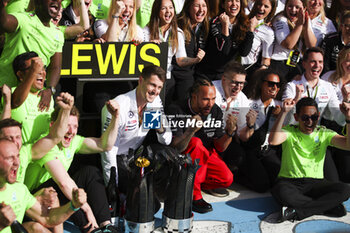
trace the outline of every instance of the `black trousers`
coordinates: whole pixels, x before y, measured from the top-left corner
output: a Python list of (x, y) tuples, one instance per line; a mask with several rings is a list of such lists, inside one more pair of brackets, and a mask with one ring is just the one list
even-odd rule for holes
[(277, 177), (280, 167), (280, 151), (278, 147), (270, 148), (263, 155), (259, 148), (253, 148), (255, 147), (249, 149), (245, 147), (233, 140), (232, 141), (228, 148), (222, 153), (223, 159), (230, 169), (234, 174), (234, 182), (238, 183), (245, 186), (250, 189), (256, 192), (262, 193), (267, 191), (271, 188), (275, 181)]
[(324, 179), (302, 178), (279, 178), (270, 192), (280, 205), (290, 207), (296, 210), (298, 220), (301, 220), (310, 216), (318, 214), (323, 214), (324, 212), (333, 208), (347, 200), (350, 196), (350, 186), (344, 183), (336, 182), (331, 182)]
[[(105, 187), (102, 175), (100, 171), (96, 167), (92, 166), (85, 166), (80, 169), (74, 173), (71, 177), (79, 188), (83, 188), (87, 194), (87, 201), (91, 208), (98, 224), (111, 219), (108, 204)], [(52, 178), (41, 185), (31, 193), (34, 193), (42, 188), (47, 187), (53, 187), (57, 192), (61, 205), (63, 205), (70, 201), (68, 200)], [(85, 232), (84, 226), (88, 223), (86, 217), (85, 212), (80, 209), (74, 214), (69, 219), (84, 232)]]

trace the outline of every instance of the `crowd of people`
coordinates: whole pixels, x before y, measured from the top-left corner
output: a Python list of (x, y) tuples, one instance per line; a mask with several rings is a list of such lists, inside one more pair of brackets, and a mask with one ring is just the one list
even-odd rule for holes
[[(0, 0), (0, 81), (2, 97), (0, 131), (0, 232), (11, 232), (10, 226), (16, 218), (30, 232), (63, 232), (62, 222), (69, 218), (84, 232), (118, 232), (112, 224), (106, 190), (112, 166), (117, 169), (116, 184), (122, 194), (127, 195), (130, 185), (129, 166), (124, 162), (130, 158), (130, 151), (151, 145), (154, 153), (165, 148), (175, 149), (178, 154), (189, 155), (193, 162), (199, 161), (199, 167), (194, 178), (192, 210), (201, 214), (214, 210), (203, 198), (202, 191), (220, 197), (230, 195), (226, 188), (235, 182), (257, 192), (270, 192), (281, 206), (281, 220), (300, 220), (315, 214), (341, 217), (347, 213), (343, 204), (350, 196), (350, 164), (350, 138), (347, 134), (350, 122), (350, 2), (345, 0), (334, 1), (314, 0), (74, 0)], [(79, 111), (74, 105), (74, 97), (67, 92), (55, 93), (60, 81), (62, 50), (65, 41), (104, 43), (112, 42), (163, 43), (168, 44), (166, 71), (152, 63), (143, 68), (136, 88), (107, 100), (101, 112), (102, 132), (101, 137), (86, 137), (78, 135)], [(102, 172), (97, 166), (84, 166), (70, 174), (68, 170), (76, 154), (90, 154), (101, 153)], [(155, 174), (156, 202), (165, 200), (161, 194), (166, 188), (161, 185), (170, 175), (164, 171)], [(144, 113), (153, 111), (160, 114), (160, 127), (151, 130), (144, 127)], [(164, 86), (165, 99), (159, 98)]]

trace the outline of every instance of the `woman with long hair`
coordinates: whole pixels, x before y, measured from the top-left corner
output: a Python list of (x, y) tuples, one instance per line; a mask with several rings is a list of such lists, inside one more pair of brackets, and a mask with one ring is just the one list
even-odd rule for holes
[[(273, 51), (274, 33), (273, 29), (269, 25), (275, 13), (276, 7), (276, 0), (256, 0), (250, 12), (249, 17), (250, 19), (254, 17), (258, 20), (258, 24), (254, 31), (254, 38), (252, 48), (248, 55), (249, 56), (242, 57), (242, 64), (246, 69), (248, 74), (247, 78), (249, 83), (250, 76), (256, 69), (261, 68), (265, 69), (269, 68), (271, 58)], [(261, 61), (259, 64), (258, 61), (261, 53)]]
[(269, 69), (263, 69), (255, 72), (249, 85), (247, 96), (251, 101), (250, 109), (257, 112), (256, 120), (253, 126), (254, 132), (250, 137), (246, 138), (241, 135), (239, 136), (243, 150), (237, 150), (238, 153), (242, 153), (240, 161), (237, 172), (235, 174), (235, 181), (257, 192), (265, 192), (270, 189), (277, 177), (280, 167), (280, 147), (272, 147), (268, 145), (268, 138), (269, 132), (273, 125), (275, 120), (281, 109), (281, 101), (277, 100), (283, 82), (281, 80), (278, 75)]
[(166, 88), (166, 104), (171, 102), (174, 91), (175, 80), (171, 78), (171, 73), (172, 67), (171, 62), (174, 55), (177, 65), (181, 67), (190, 66), (199, 62), (200, 62), (204, 55), (203, 53), (197, 53), (197, 57), (187, 57), (185, 46), (185, 39), (182, 30), (178, 28), (177, 19), (175, 12), (174, 4), (172, 0), (155, 0), (153, 4), (152, 11), (149, 23), (144, 29), (145, 40), (157, 43), (166, 42), (168, 43), (168, 60)]
[[(203, 57), (205, 53), (204, 51), (205, 43), (208, 33), (209, 29), (208, 6), (208, 0), (187, 0), (184, 5), (183, 9), (178, 16), (178, 24), (179, 28), (183, 31), (185, 39), (185, 46), (186, 52), (188, 57), (194, 58), (199, 57)], [(175, 81), (175, 92), (173, 98), (180, 101), (187, 98), (186, 94), (192, 85), (194, 81), (194, 74), (195, 64), (191, 65), (193, 66), (180, 67), (173, 58), (173, 64), (172, 75)]]
[(221, 10), (221, 14), (212, 19), (206, 47), (206, 55), (201, 63), (199, 64), (197, 72), (200, 75), (204, 75), (213, 80), (221, 79), (225, 64), (231, 60), (235, 60), (239, 56), (247, 56), (249, 53), (252, 47), (254, 36), (253, 32), (259, 21), (254, 16), (250, 21), (246, 15), (245, 16), (244, 10), (246, 6), (245, 0), (221, 0), (220, 4)]
[(139, 41), (143, 41), (143, 34), (142, 30), (136, 23), (136, 2), (133, 0), (112, 0), (110, 6), (107, 20), (100, 20), (96, 21), (94, 25), (95, 33), (98, 38), (102, 37), (104, 39), (109, 42), (129, 42), (135, 40)]
[(309, 16), (311, 20), (311, 26), (317, 40), (316, 46), (320, 46), (320, 45), (326, 34), (329, 34), (337, 31), (334, 25), (331, 20), (326, 17), (324, 6), (324, 0), (307, 0), (307, 9)]
[[(350, 99), (350, 46), (345, 46), (339, 53), (336, 66), (336, 70), (328, 72), (322, 76), (322, 79), (331, 82), (336, 92), (339, 101), (342, 102), (343, 101), (348, 102)], [(335, 164), (337, 168), (339, 179), (344, 182), (349, 183), (350, 181), (350, 157), (348, 156), (349, 152), (347, 151), (335, 148), (332, 147), (330, 150)], [(340, 135), (344, 135), (349, 132), (346, 132), (346, 125), (345, 118), (341, 121), (335, 121), (332, 112), (326, 111), (321, 120), (321, 124), (335, 131)]]
[(317, 40), (311, 28), (311, 21), (306, 10), (306, 0), (287, 0), (284, 11), (276, 15), (272, 23), (275, 33), (275, 37), (276, 39), (271, 64), (271, 69), (278, 73), (280, 77), (283, 77), (289, 81), (297, 75), (302, 73), (301, 60), (302, 53), (308, 48), (314, 47)]

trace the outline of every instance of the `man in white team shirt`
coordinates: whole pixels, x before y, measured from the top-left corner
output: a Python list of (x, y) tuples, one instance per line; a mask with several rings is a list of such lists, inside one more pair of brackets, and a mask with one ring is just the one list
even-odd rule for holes
[(246, 72), (242, 65), (234, 61), (230, 61), (224, 68), (224, 73), (221, 80), (213, 81), (217, 94), (215, 102), (221, 109), (224, 115), (224, 122), (226, 121), (228, 113), (229, 114), (233, 115), (237, 122), (237, 132), (239, 136), (246, 137), (251, 133), (253, 133), (254, 124), (256, 119), (257, 114), (254, 110), (249, 110), (250, 102), (251, 102), (242, 91), (243, 88), (246, 82)]
[[(165, 81), (165, 72), (162, 68), (152, 65), (144, 68), (138, 82), (138, 86), (134, 90), (118, 96), (114, 99), (119, 103), (120, 107), (118, 133), (114, 146), (110, 151), (102, 153), (101, 159), (104, 177), (106, 184), (108, 183), (110, 174), (110, 168), (114, 165), (117, 169), (117, 173), (119, 173), (119, 183), (117, 178), (119, 188), (122, 192), (127, 190), (127, 181), (124, 176), (126, 171), (121, 164), (117, 164), (117, 156), (128, 155), (129, 148), (136, 149), (142, 144), (149, 130), (142, 127), (142, 120), (144, 111), (159, 111), (159, 113), (163, 113), (163, 107), (159, 95)], [(163, 128), (163, 124), (161, 128), (156, 130), (157, 138), (160, 143), (165, 145), (169, 145), (172, 139), (172, 134), (169, 127)], [(101, 117), (103, 129), (108, 127), (111, 117), (106, 108), (103, 108)], [(164, 119), (166, 115), (162, 114), (162, 119)], [(118, 163), (122, 161), (119, 158)]]
[[(238, 137), (249, 138), (254, 132), (254, 127), (257, 115), (257, 112), (249, 109), (250, 103), (251, 102), (242, 91), (243, 88), (246, 82), (246, 72), (243, 66), (239, 63), (235, 61), (230, 61), (225, 66), (221, 80), (213, 81), (217, 93), (215, 102), (221, 109), (223, 113), (224, 122), (226, 122), (228, 115), (232, 115), (236, 124), (236, 130), (233, 134), (236, 138), (236, 140), (232, 140), (228, 148), (223, 153), (223, 159), (233, 173), (234, 172), (242, 159), (239, 155), (243, 154), (241, 146), (237, 143)], [(208, 191), (213, 195), (222, 197), (228, 195), (227, 189), (215, 189)]]
[[(282, 100), (290, 99), (296, 102), (300, 99), (304, 97), (309, 97), (313, 98), (317, 102), (321, 117), (324, 113), (326, 108), (332, 113), (335, 121), (338, 122), (344, 122), (344, 117), (340, 110), (339, 106), (340, 102), (337, 97), (336, 93), (333, 88), (331, 83), (330, 83), (319, 78), (323, 69), (323, 60), (324, 54), (323, 50), (317, 47), (313, 47), (308, 49), (305, 53), (303, 57), (303, 66), (305, 70), (304, 74), (300, 77), (298, 76), (293, 80), (286, 85), (286, 88), (283, 94)], [(286, 124), (291, 123), (295, 123), (291, 114), (290, 113), (285, 122)]]

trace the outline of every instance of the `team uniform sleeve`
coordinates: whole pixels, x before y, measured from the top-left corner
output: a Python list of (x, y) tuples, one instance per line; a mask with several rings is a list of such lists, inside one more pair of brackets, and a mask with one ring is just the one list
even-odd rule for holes
[(267, 26), (265, 33), (266, 31), (266, 36), (265, 36), (263, 41), (262, 42), (262, 57), (267, 58), (271, 58), (273, 53), (273, 44), (275, 37), (275, 35), (272, 29), (268, 27)]
[(178, 47), (176, 51), (176, 58), (185, 57), (187, 57), (185, 46), (185, 42), (184, 35), (182, 31), (178, 30), (177, 35), (178, 33)]
[(330, 83), (328, 90), (327, 90), (329, 94), (330, 97), (329, 102), (327, 106), (332, 114), (334, 118), (335, 121), (340, 125), (344, 125), (345, 123), (345, 117), (340, 110), (340, 108), (339, 106), (341, 103), (337, 96), (337, 95), (334, 89)]
[(240, 43), (238, 50), (239, 48), (239, 55), (243, 57), (248, 55), (250, 52), (252, 48), (254, 37), (254, 33), (250, 31), (247, 31), (244, 39), (241, 44)]
[(294, 99), (296, 94), (296, 86), (293, 82), (289, 82), (289, 84), (288, 82), (283, 93), (282, 100), (284, 101), (286, 99)]
[(163, 108), (162, 110), (161, 121), (163, 125), (163, 127), (165, 131), (161, 134), (157, 133), (157, 136), (158, 142), (164, 145), (169, 145), (171, 143), (172, 137), (172, 132), (167, 119), (166, 115), (164, 113)]
[(273, 24), (275, 35), (276, 42), (280, 44), (283, 42), (290, 33), (289, 27), (288, 26), (287, 19), (283, 17), (280, 17), (276, 19)]
[[(106, 151), (101, 153), (101, 163), (103, 170), (103, 174), (105, 182), (105, 184), (107, 184), (110, 178), (110, 170), (113, 166), (117, 168), (117, 157), (120, 141), (120, 137), (123, 133), (124, 124), (124, 114), (121, 107), (120, 111), (121, 110), (119, 114), (118, 131), (118, 135), (116, 141), (114, 145), (110, 151)], [(107, 129), (111, 121), (112, 117), (105, 106), (104, 106), (101, 113), (102, 129), (103, 132)], [(122, 108), (123, 104), (122, 106), (123, 101), (122, 100), (117, 98), (118, 105), (119, 104)], [(118, 174), (116, 174), (116, 182), (118, 182)]]
[(107, 22), (104, 20), (97, 20), (94, 24), (94, 26), (93, 24), (95, 34), (97, 38), (101, 38), (103, 34), (104, 35), (107, 32), (108, 26)]
[(215, 120), (220, 120), (221, 122), (221, 127), (217, 128), (215, 131), (215, 138), (219, 138), (223, 136), (225, 134), (224, 125), (223, 113), (221, 109), (219, 109), (221, 108), (217, 106), (217, 110), (218, 112), (217, 119)]
[(25, 209), (26, 211), (32, 207), (33, 207), (33, 206), (36, 202), (37, 201), (35, 197), (30, 193), (27, 187), (28, 186), (23, 185), (24, 187), (24, 191), (25, 193), (23, 201), (25, 201), (26, 207), (25, 205)]
[(18, 12), (16, 13), (11, 13), (11, 15), (12, 15), (17, 19), (18, 23), (16, 30), (17, 32), (20, 29), (21, 25), (24, 25), (28, 19), (27, 14), (28, 13), (22, 13)]
[(210, 26), (210, 33), (208, 41), (207, 48), (209, 48), (218, 52), (219, 54), (222, 53), (225, 55), (228, 55), (230, 51), (230, 47), (231, 43), (230, 35), (228, 36), (223, 35), (221, 30), (221, 24), (218, 22), (219, 18), (217, 17), (215, 18), (214, 18)]

